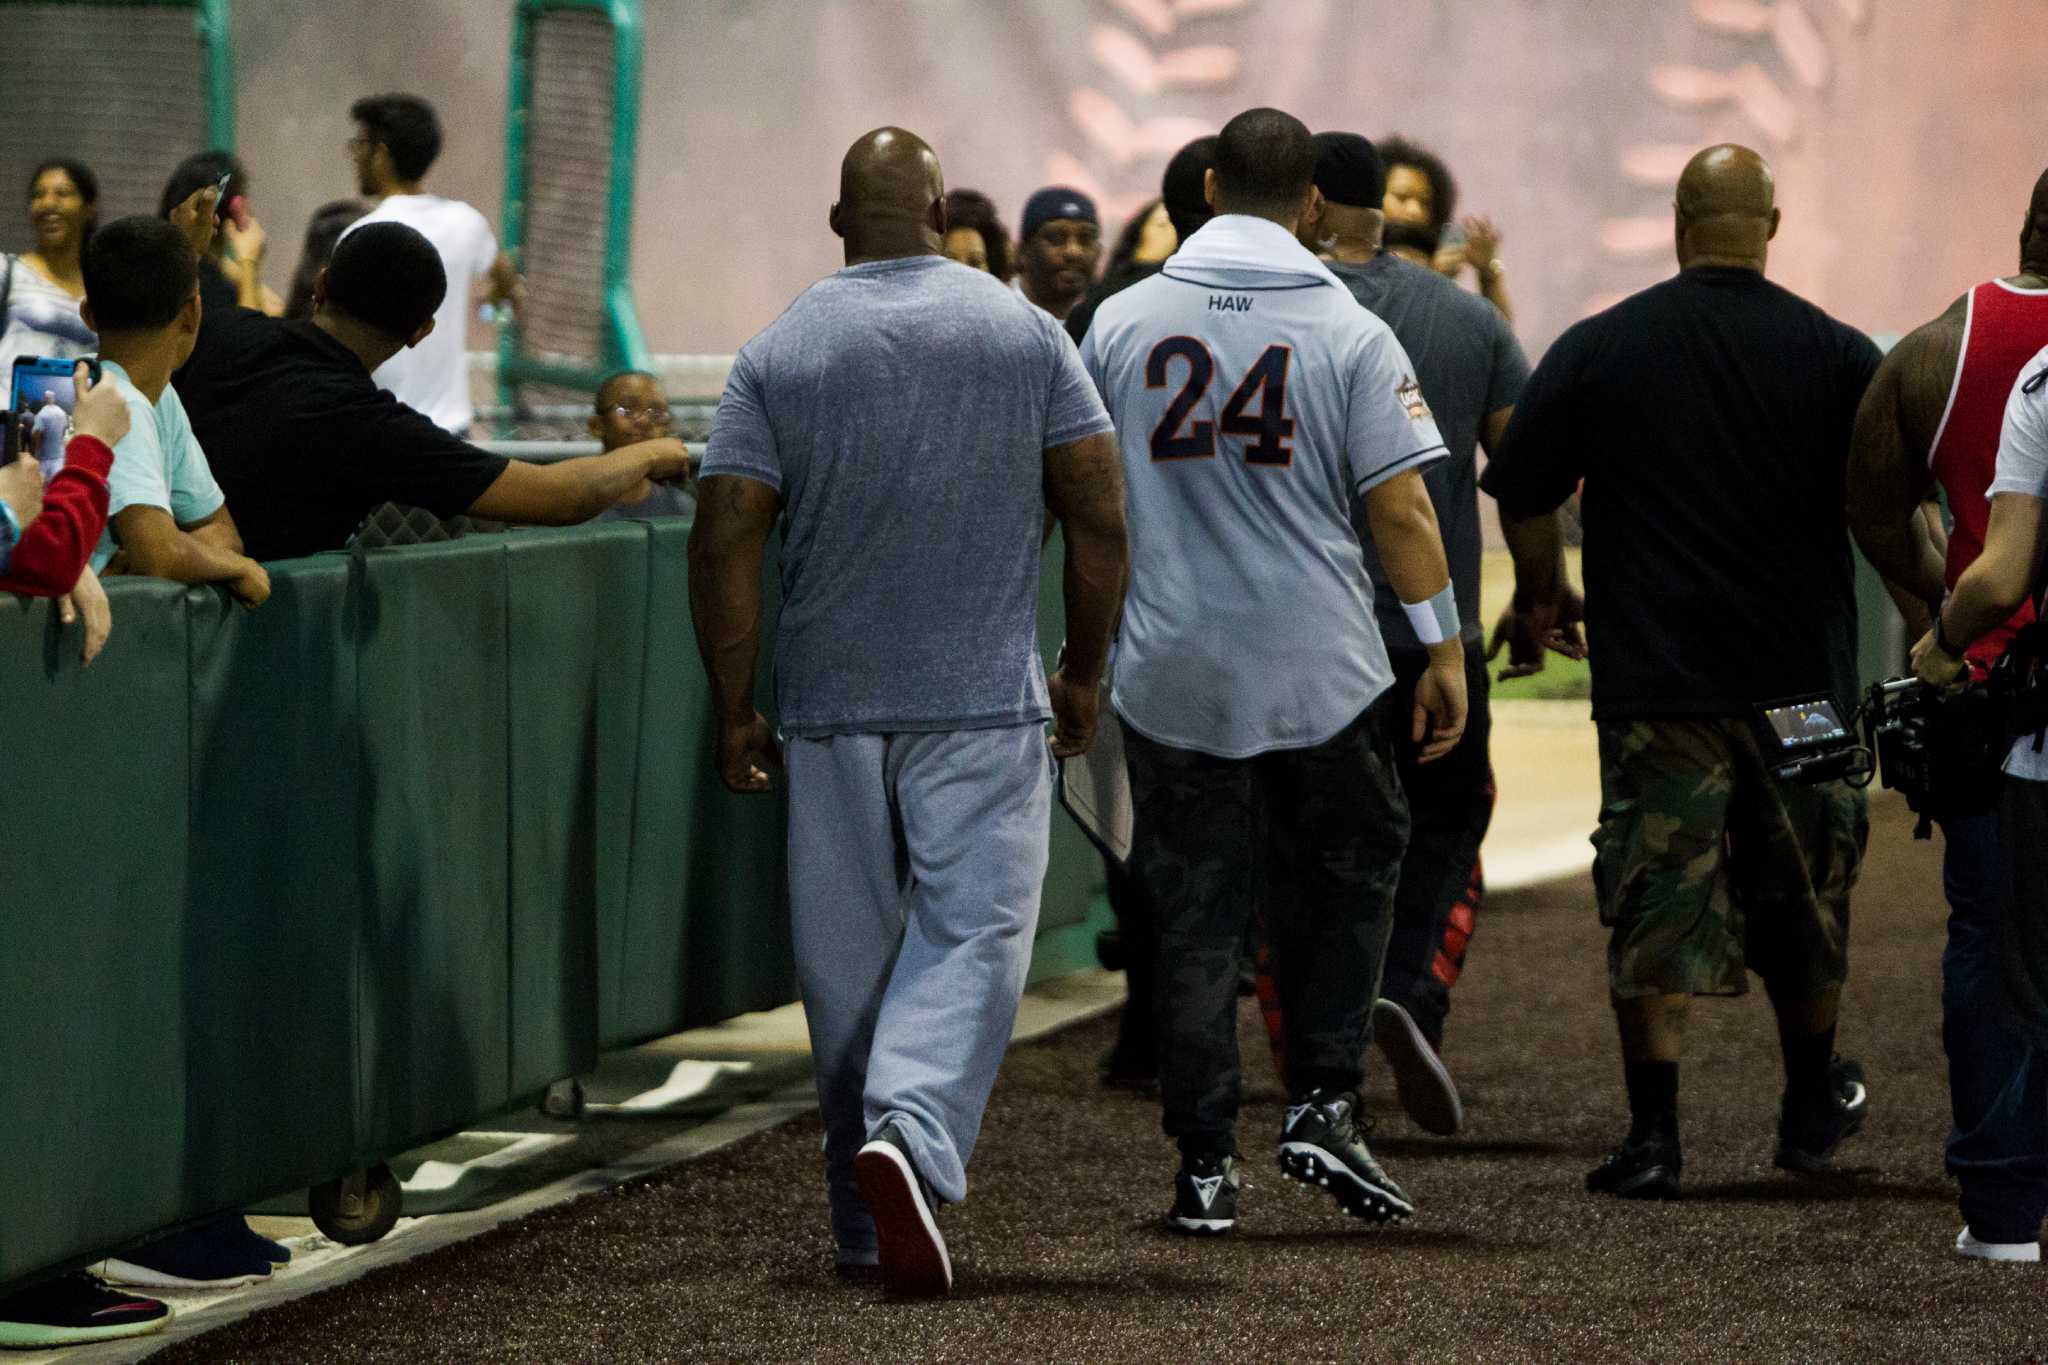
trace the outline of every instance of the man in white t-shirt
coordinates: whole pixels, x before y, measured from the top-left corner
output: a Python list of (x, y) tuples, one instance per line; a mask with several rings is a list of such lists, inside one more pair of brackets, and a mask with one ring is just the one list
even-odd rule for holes
[[(1913, 649), (1915, 674), (1932, 685), (1951, 688), (1968, 680), (1963, 652), (2004, 623), (2039, 589), (2044, 547), (2044, 502), (2048, 502), (2048, 347), (2021, 368), (2006, 407), (1993, 480), (1989, 486), (1990, 510), (1982, 553), (1959, 578), (1934, 627)], [(2008, 916), (2001, 949), (2006, 1022), (2017, 1038), (2036, 1047), (2048, 1046), (2048, 737), (2046, 730), (2016, 738), (2004, 767), (2001, 834), (2008, 853)], [(2044, 627), (2029, 626), (2008, 648), (2008, 656), (2027, 651)], [(2038, 1259), (2038, 1246), (2028, 1245), (2009, 1259)]]
[(349, 145), (362, 195), (380, 200), (375, 208), (347, 230), (352, 232), (371, 222), (400, 222), (424, 234), (441, 255), (449, 286), (429, 336), (377, 368), (373, 377), (382, 387), (450, 432), (464, 435), (475, 418), (465, 354), (474, 280), (488, 279), (486, 301), (520, 306), (524, 287), (510, 256), (502, 252), (487, 219), (470, 204), (422, 192), (421, 182), (441, 149), (441, 129), (432, 106), (415, 96), (393, 94), (359, 100), (350, 108), (357, 130)]

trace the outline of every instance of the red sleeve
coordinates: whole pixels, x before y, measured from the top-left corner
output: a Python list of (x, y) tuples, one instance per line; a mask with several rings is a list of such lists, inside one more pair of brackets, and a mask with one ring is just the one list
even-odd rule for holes
[(106, 528), (109, 499), (107, 476), (114, 458), (111, 450), (94, 436), (74, 436), (67, 445), (65, 465), (47, 486), (41, 511), (28, 525), (12, 551), (7, 575), (0, 578), (0, 590), (35, 596), (58, 596), (71, 591)]

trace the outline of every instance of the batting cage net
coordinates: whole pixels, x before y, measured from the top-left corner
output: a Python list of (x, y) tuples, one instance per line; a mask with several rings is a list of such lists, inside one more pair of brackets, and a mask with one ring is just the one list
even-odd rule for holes
[(506, 238), (527, 279), (524, 315), (501, 333), (498, 373), (502, 403), (512, 408), (587, 396), (598, 378), (610, 369), (648, 364), (630, 290), (630, 247), (640, 54), (639, 0), (519, 0), (514, 30), (508, 115)]
[(74, 0), (70, 2), (0, 0), (0, 48), (13, 57), (7, 90), (6, 137), (0, 140), (0, 192), (18, 195), (13, 206), (0, 206), (0, 248), (12, 252), (32, 247), (25, 210), (29, 178), (35, 166), (54, 157), (80, 161), (98, 177), (100, 222), (131, 213), (154, 213), (163, 184), (180, 160), (198, 151), (233, 147), (233, 110), (227, 0)]

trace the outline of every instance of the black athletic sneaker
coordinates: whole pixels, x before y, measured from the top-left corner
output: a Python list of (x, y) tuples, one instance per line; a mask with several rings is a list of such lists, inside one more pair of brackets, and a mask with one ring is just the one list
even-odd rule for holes
[(1279, 1146), (1279, 1166), (1284, 1175), (1303, 1184), (1324, 1187), (1351, 1215), (1376, 1223), (1404, 1221), (1414, 1213), (1414, 1206), (1372, 1157), (1363, 1140), (1357, 1095), (1316, 1091), (1288, 1108)]
[(1670, 1200), (1679, 1198), (1682, 1156), (1677, 1138), (1660, 1134), (1645, 1138), (1629, 1137), (1585, 1177), (1585, 1187), (1589, 1193), (1611, 1194), (1621, 1198)]
[(1185, 1156), (1175, 1182), (1175, 1200), (1166, 1217), (1166, 1223), (1172, 1230), (1193, 1235), (1219, 1235), (1231, 1231), (1234, 1225), (1241, 1182), (1233, 1155), (1217, 1156)]
[(881, 1277), (885, 1291), (904, 1296), (937, 1297), (948, 1294), (953, 1281), (949, 1254), (934, 1217), (939, 1200), (917, 1171), (906, 1143), (893, 1123), (862, 1148), (855, 1158), (855, 1173), (863, 1201), (876, 1226)]
[(172, 1319), (172, 1309), (156, 1299), (116, 1292), (89, 1274), (77, 1273), (35, 1285), (0, 1299), (0, 1348), (27, 1349), (60, 1347), (139, 1336), (162, 1330)]
[(1837, 1057), (1830, 1063), (1829, 1092), (1823, 1106), (1796, 1103), (1788, 1094), (1782, 1103), (1778, 1146), (1773, 1164), (1782, 1169), (1804, 1174), (1829, 1174), (1836, 1171), (1832, 1158), (1840, 1143), (1860, 1130), (1868, 1111), (1868, 1093), (1862, 1064)]

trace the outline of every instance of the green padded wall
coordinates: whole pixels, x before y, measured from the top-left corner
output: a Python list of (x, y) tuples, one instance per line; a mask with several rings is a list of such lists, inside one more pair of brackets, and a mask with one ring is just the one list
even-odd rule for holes
[[(688, 616), (685, 521), (665, 520), (506, 535), (274, 564), (271, 601), (251, 613), (215, 589), (113, 579), (114, 636), (90, 670), (77, 666), (78, 629), (56, 630), (49, 605), (0, 595), (0, 682), (13, 710), (3, 751), (21, 834), (0, 843), (0, 1207), (0, 1284), (97, 1257), (167, 1226), (329, 1179), (490, 1115), (594, 1064), (597, 1051), (794, 999), (786, 900), (784, 799), (730, 797), (710, 770), (710, 703)], [(1101, 873), (1091, 848), (1057, 815), (1044, 927), (1080, 926)], [(1057, 549), (1046, 566), (1044, 640), (1050, 652), (1061, 637)], [(780, 562), (771, 552), (763, 581), (772, 641)], [(763, 658), (758, 699), (769, 716), (773, 659)]]
[(144, 1234), (181, 1216), (186, 1138), (186, 986), (188, 743), (185, 589), (139, 582), (112, 590), (118, 645), (81, 673), (76, 628), (58, 638), (50, 604), (0, 597), (0, 694), (8, 698), (5, 759), (13, 818), (0, 855), (6, 910), (0, 917), (0, 1036), (6, 1043), (0, 1071), (0, 1279), (83, 1252), (82, 1230), (111, 1242)]
[[(355, 638), (361, 584), (348, 559), (328, 556), (275, 574), (273, 598), (259, 611), (247, 611), (213, 590), (187, 595), (189, 678), (180, 680), (190, 715), (189, 894), (182, 965), (190, 1076), (184, 1176), (187, 1200), (209, 1207), (230, 1204), (254, 1189), (289, 1189), (316, 1171), (325, 1179), (350, 1167), (364, 1093), (355, 1028), (362, 971), (360, 755)], [(129, 658), (142, 617), (118, 595), (114, 633), (102, 663)], [(111, 581), (123, 594), (143, 585)]]

